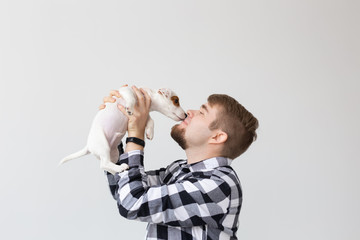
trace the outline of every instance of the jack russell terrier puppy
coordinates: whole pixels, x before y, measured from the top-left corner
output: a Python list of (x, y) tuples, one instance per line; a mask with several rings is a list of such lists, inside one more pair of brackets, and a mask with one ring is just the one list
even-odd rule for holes
[[(105, 170), (113, 174), (121, 172), (129, 168), (127, 164), (118, 165), (114, 164), (118, 161), (119, 155), (118, 146), (120, 143), (127, 130), (128, 118), (118, 109), (117, 104), (124, 105), (126, 110), (131, 116), (133, 107), (136, 104), (137, 98), (132, 88), (127, 86), (119, 88), (119, 92), (122, 98), (116, 98), (116, 102), (112, 103), (106, 103), (105, 109), (98, 111), (92, 123), (88, 137), (86, 146), (81, 150), (62, 159), (59, 165), (70, 160), (92, 153), (93, 154), (100, 159), (100, 167)], [(181, 108), (178, 96), (170, 89), (162, 88), (164, 89), (155, 90), (143, 88), (149, 95), (151, 99), (150, 111), (157, 111), (174, 120), (179, 121), (185, 119), (186, 115), (185, 111)], [(146, 137), (151, 140), (153, 138), (154, 124), (153, 120), (149, 115), (145, 129)]]

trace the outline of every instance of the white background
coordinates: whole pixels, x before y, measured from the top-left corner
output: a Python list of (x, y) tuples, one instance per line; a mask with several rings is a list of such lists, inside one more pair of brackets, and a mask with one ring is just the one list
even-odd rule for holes
[[(198, 109), (211, 93), (226, 93), (236, 98), (259, 119), (258, 139), (245, 154), (234, 161), (233, 166), (238, 173), (242, 182), (244, 198), (240, 219), (239, 239), (253, 240), (264, 239), (296, 239), (356, 240), (360, 238), (360, 189), (359, 185), (360, 97), (359, 1), (339, 0), (175, 1), (142, 1), (48, 0), (20, 1), (0, 0), (0, 104), (1, 109), (0, 140), (1, 161), (0, 174), (0, 239), (144, 239), (146, 224), (124, 219), (118, 214), (116, 204), (109, 192), (106, 180), (95, 157), (89, 155), (57, 168), (59, 159), (84, 147), (91, 122), (104, 95), (125, 83), (154, 88), (169, 87), (177, 92), (185, 109)], [(169, 132), (174, 122), (155, 112), (155, 139), (147, 142), (145, 163), (148, 170), (168, 165), (174, 160), (186, 157), (184, 153), (170, 137)]]

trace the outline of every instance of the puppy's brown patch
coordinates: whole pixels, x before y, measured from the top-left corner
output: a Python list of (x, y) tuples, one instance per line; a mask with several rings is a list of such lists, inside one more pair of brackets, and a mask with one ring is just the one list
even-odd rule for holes
[(172, 96), (171, 99), (174, 105), (178, 107), (180, 106), (179, 98), (176, 96)]

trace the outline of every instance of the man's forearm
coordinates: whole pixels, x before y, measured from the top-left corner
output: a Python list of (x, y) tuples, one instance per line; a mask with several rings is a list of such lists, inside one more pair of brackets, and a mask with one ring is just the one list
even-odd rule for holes
[(144, 149), (144, 147), (135, 143), (131, 142), (128, 142), (126, 145), (125, 152), (127, 153), (131, 151), (138, 150), (143, 151)]

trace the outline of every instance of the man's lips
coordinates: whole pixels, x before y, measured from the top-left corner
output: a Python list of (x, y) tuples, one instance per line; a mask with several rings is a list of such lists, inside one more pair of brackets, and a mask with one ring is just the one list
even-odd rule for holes
[(190, 118), (188, 117), (186, 118), (182, 121), (182, 124), (187, 125), (189, 124), (190, 120)]

